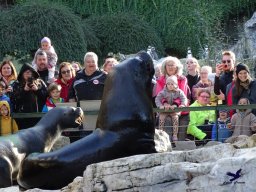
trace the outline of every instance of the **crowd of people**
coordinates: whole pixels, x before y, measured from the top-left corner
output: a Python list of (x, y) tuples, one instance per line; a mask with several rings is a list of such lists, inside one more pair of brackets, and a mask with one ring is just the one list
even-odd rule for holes
[[(196, 140), (200, 143), (204, 143), (210, 140), (224, 142), (227, 138), (242, 135), (251, 135), (256, 131), (255, 126), (256, 121), (255, 117), (256, 113), (255, 109), (220, 110), (216, 115), (215, 110), (201, 110), (203, 111), (193, 110), (186, 112), (176, 113), (169, 110), (177, 107), (181, 108), (185, 106), (194, 107), (224, 105), (247, 105), (256, 103), (255, 85), (256, 81), (250, 76), (250, 71), (247, 65), (240, 63), (236, 64), (235, 55), (232, 51), (223, 51), (221, 63), (217, 64), (215, 73), (213, 73), (211, 66), (200, 66), (197, 59), (192, 57), (186, 59), (187, 76), (182, 75), (183, 70), (183, 66), (177, 57), (168, 56), (160, 66), (156, 66), (156, 84), (154, 90), (155, 101), (158, 108), (168, 110), (157, 114), (159, 121), (158, 126), (160, 130), (165, 130), (170, 136), (170, 141), (185, 140)], [(172, 122), (169, 122), (171, 126), (164, 126), (169, 115)], [(187, 101), (183, 100), (185, 94)], [(178, 129), (178, 138), (177, 136)]]
[[(216, 70), (213, 74), (211, 66), (200, 66), (196, 58), (191, 57), (186, 59), (186, 64), (183, 66), (178, 58), (170, 56), (166, 57), (161, 64), (155, 65), (155, 83), (153, 87), (152, 105), (165, 110), (156, 114), (157, 128), (166, 131), (170, 136), (170, 140), (174, 142), (179, 140), (194, 139), (201, 141), (216, 140), (223, 142), (228, 138), (232, 136), (245, 135), (252, 135), (256, 129), (256, 110), (245, 109), (229, 110), (220, 110), (217, 115), (214, 110), (192, 111), (184, 111), (178, 112), (172, 111), (176, 108), (189, 107), (214, 106), (222, 104), (227, 105), (246, 105), (256, 103), (256, 82), (250, 75), (249, 67), (243, 63), (236, 64), (235, 55), (232, 51), (224, 51), (222, 54), (222, 59), (221, 63), (216, 65)], [(28, 119), (13, 119), (10, 113), (23, 113), (46, 112), (55, 107), (57, 103), (70, 102), (78, 102), (82, 100), (101, 100), (102, 98), (105, 80), (108, 74), (115, 65), (118, 65), (118, 61), (113, 57), (106, 57), (103, 66), (100, 70), (98, 63), (98, 56), (93, 52), (87, 52), (84, 57), (84, 63), (83, 67), (77, 62), (63, 62), (59, 64), (57, 55), (52, 45), (51, 41), (48, 37), (44, 37), (41, 41), (41, 46), (37, 51), (31, 64), (23, 64), (18, 75), (12, 62), (8, 60), (2, 62), (0, 66), (0, 115), (1, 121), (0, 134), (3, 135), (14, 133), (21, 129), (33, 126), (39, 120), (38, 118)], [(170, 116), (170, 126), (165, 126)], [(183, 74), (183, 67), (186, 67), (187, 74)]]
[[(34, 126), (38, 122), (40, 118), (19, 118), (13, 119), (10, 113), (26, 113), (47, 112), (57, 105), (57, 103), (70, 102), (78, 102), (81, 100), (100, 100), (102, 97), (105, 79), (108, 73), (118, 62), (114, 57), (106, 57), (102, 70), (98, 66), (98, 56), (92, 52), (86, 52), (84, 59), (84, 67), (81, 67), (80, 63), (76, 62), (63, 62), (57, 65), (58, 57), (52, 45), (51, 41), (47, 36), (41, 39), (41, 47), (36, 52), (33, 60), (31, 64), (23, 64), (18, 74), (14, 65), (10, 60), (3, 61), (0, 67), (0, 101), (6, 103), (0, 104), (0, 117), (1, 124), (0, 131), (0, 135), (4, 135), (14, 133), (18, 131), (18, 129), (23, 129)], [(4, 120), (8, 118), (10, 123), (7, 127)], [(6, 109), (9, 109), (8, 114), (6, 114)]]

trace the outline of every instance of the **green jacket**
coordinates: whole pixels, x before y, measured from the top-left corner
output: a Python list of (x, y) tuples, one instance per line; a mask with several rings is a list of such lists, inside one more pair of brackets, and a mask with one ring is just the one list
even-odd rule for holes
[[(197, 138), (197, 139), (202, 140), (203, 140), (206, 135), (202, 130), (197, 127), (197, 126), (204, 125), (205, 121), (205, 120), (209, 120), (209, 122), (215, 122), (215, 111), (213, 110), (209, 110), (207, 111), (191, 111), (189, 114), (190, 119), (187, 131), (187, 134), (190, 134)], [(199, 104), (197, 100), (189, 107), (196, 107), (203, 106)]]

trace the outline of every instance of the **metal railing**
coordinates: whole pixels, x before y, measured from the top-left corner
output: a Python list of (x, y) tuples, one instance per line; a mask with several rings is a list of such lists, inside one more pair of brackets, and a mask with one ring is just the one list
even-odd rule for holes
[[(175, 108), (174, 110), (170, 110), (166, 111), (164, 109), (154, 108), (153, 110), (155, 113), (160, 112), (172, 112), (191, 111), (199, 111), (214, 110), (216, 113), (217, 115), (217, 111), (223, 109), (229, 110), (240, 109), (256, 109), (256, 104), (253, 104), (249, 105), (234, 105), (230, 106), (222, 105), (213, 106), (193, 107), (189, 107)], [(12, 113), (12, 118), (16, 119), (25, 118), (36, 118), (43, 117), (45, 113)], [(91, 132), (91, 130), (87, 131), (86, 129), (80, 130), (77, 129), (77, 130), (72, 130), (73, 134), (75, 131), (79, 132), (83, 132), (83, 133), (78, 135), (78, 136), (70, 134), (63, 134), (72, 137), (81, 137), (81, 135), (85, 135), (89, 134), (85, 132)], [(99, 111), (100, 110), (84, 110), (85, 117), (87, 115), (97, 115)], [(188, 124), (186, 125), (179, 125), (179, 127), (187, 128)], [(163, 128), (170, 129), (173, 127), (171, 126), (166, 126)], [(218, 137), (218, 128), (217, 130), (217, 139)], [(186, 135), (186, 131), (182, 133)], [(217, 120), (215, 120), (215, 123), (217, 123)], [(182, 131), (179, 131), (179, 135), (181, 132)], [(195, 137), (194, 139), (196, 141), (197, 141)], [(156, 128), (158, 127), (157, 125)]]

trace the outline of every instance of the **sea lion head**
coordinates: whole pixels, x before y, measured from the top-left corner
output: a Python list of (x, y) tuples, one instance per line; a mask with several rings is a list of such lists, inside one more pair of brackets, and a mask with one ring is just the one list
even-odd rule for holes
[[(72, 107), (67, 106), (63, 107), (56, 107), (47, 112), (39, 122), (40, 123), (45, 123), (49, 124), (50, 123), (55, 124), (56, 121), (62, 130), (68, 128), (75, 128), (81, 125), (83, 121), (84, 115), (84, 114), (81, 108), (79, 107)], [(51, 119), (53, 120), (50, 120)]]
[(99, 114), (96, 126), (98, 128), (115, 130), (118, 129), (122, 129), (127, 126), (137, 128), (141, 127), (142, 129), (150, 126), (150, 129), (147, 128), (147, 130), (153, 130), (153, 109), (151, 100), (152, 96), (152, 88), (151, 83), (154, 72), (154, 68), (152, 59), (146, 52), (142, 51), (137, 54), (132, 58), (127, 59), (120, 63), (116, 65), (108, 75), (106, 80)]

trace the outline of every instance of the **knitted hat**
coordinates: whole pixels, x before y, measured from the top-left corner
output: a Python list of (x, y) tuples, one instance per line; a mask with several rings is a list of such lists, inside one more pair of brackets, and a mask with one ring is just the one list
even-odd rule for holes
[(51, 44), (51, 42), (50, 38), (46, 37), (44, 37), (41, 41), (41, 43), (46, 42), (50, 44)]
[(237, 65), (236, 68), (236, 74), (237, 76), (239, 72), (243, 70), (248, 71), (246, 72), (250, 73), (249, 68), (248, 66), (242, 63), (241, 63)]
[(178, 87), (178, 83), (177, 78), (175, 75), (173, 75), (169, 76), (166, 80), (166, 83), (172, 83), (176, 89)]

